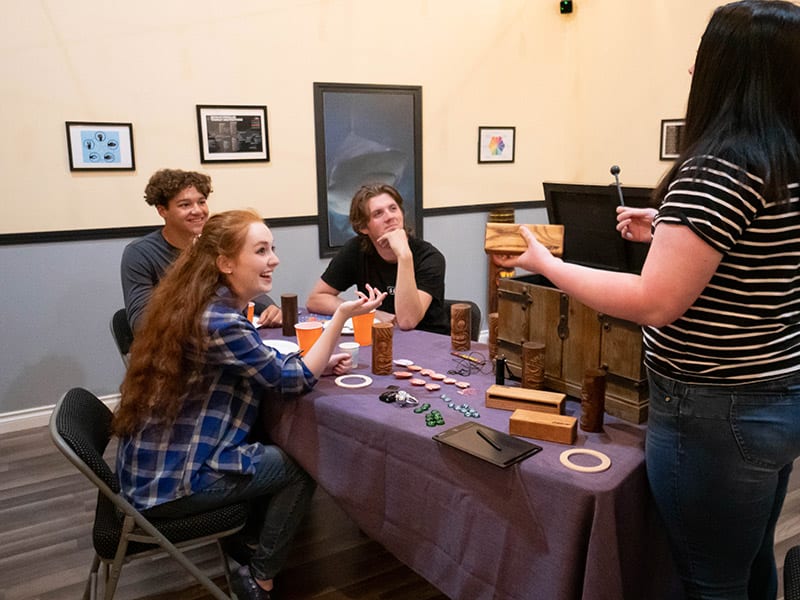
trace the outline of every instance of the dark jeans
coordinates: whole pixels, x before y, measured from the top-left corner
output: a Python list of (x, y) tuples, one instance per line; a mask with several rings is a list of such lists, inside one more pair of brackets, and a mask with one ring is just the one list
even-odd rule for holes
[(249, 501), (251, 517), (247, 526), (259, 543), (250, 561), (251, 574), (257, 579), (266, 580), (273, 578), (280, 570), (286, 559), (289, 544), (309, 507), (316, 485), (312, 478), (277, 446), (268, 445), (266, 456), (259, 464), (255, 475), (226, 474), (206, 489), (183, 498), (151, 508), (145, 514), (154, 517), (175, 517), (202, 512), (221, 506), (245, 500)]
[(688, 596), (693, 599), (774, 600), (777, 594), (777, 575), (773, 550), (775, 525), (781, 510), (793, 461), (800, 455), (800, 375), (762, 383), (736, 386), (706, 386), (688, 385), (650, 373), (650, 401), (646, 451), (647, 474), (657, 505), (667, 527), (673, 554)]

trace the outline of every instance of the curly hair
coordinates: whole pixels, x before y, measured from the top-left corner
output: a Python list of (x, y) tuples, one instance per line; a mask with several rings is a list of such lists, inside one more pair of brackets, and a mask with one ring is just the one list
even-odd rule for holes
[(263, 222), (262, 218), (253, 210), (231, 210), (211, 216), (193, 245), (184, 250), (156, 287), (143, 316), (143, 324), (137, 331), (131, 349), (131, 360), (121, 387), (121, 400), (113, 417), (112, 430), (116, 435), (125, 436), (137, 432), (150, 417), (156, 417), (163, 426), (169, 426), (175, 421), (186, 399), (200, 382), (209, 336), (201, 316), (219, 287), (227, 282), (217, 266), (217, 258), (221, 256), (234, 258), (243, 248), (250, 224)]
[(198, 172), (175, 169), (161, 169), (152, 175), (147, 184), (144, 197), (147, 204), (151, 206), (157, 205), (167, 207), (169, 200), (188, 187), (193, 186), (207, 198), (213, 192), (210, 176)]

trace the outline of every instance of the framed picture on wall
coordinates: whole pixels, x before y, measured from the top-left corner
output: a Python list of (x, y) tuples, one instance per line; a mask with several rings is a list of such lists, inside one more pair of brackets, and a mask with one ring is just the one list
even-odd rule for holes
[(681, 119), (667, 119), (661, 121), (660, 148), (659, 156), (660, 160), (673, 160), (679, 156), (681, 145), (681, 138), (685, 124), (685, 120)]
[(332, 256), (344, 243), (355, 235), (349, 223), (350, 204), (355, 191), (362, 185), (369, 183), (386, 183), (397, 189), (403, 199), (406, 228), (412, 230), (416, 237), (422, 237), (422, 90), (421, 86), (314, 83), (314, 102), (319, 227), (319, 252), (321, 258)]
[(515, 127), (484, 126), (480, 126), (478, 133), (478, 163), (513, 163), (515, 151)]
[(90, 170), (135, 170), (135, 166), (132, 127), (130, 123), (82, 122), (68, 121), (66, 126), (67, 143), (70, 171)]
[(201, 163), (220, 162), (269, 162), (269, 151), (266, 106), (244, 106), (196, 105)]

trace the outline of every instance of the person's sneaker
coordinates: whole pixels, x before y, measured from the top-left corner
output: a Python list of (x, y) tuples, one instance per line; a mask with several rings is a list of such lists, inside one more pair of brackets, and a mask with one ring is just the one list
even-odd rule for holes
[(238, 600), (271, 600), (271, 594), (260, 587), (250, 573), (249, 567), (245, 565), (239, 568), (236, 572), (232, 574), (231, 580), (232, 590)]

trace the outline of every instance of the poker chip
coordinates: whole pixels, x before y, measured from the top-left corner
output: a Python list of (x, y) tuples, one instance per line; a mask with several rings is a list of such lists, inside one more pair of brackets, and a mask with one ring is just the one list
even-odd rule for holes
[(419, 373), (420, 375), (425, 376), (431, 376), (436, 372), (430, 369), (422, 369)]
[(419, 386), (424, 386), (426, 383), (426, 381), (421, 379), (415, 378), (409, 380), (412, 385)]
[(408, 367), (411, 365), (413, 365), (413, 361), (408, 359), (404, 359), (400, 358), (402, 359), (396, 359), (393, 361), (396, 365)]
[(429, 391), (434, 391), (439, 390), (441, 386), (439, 384), (433, 383), (429, 383), (425, 385), (425, 388)]
[(435, 380), (439, 380), (440, 381), (445, 379), (447, 377), (443, 374), (439, 373), (434, 373), (430, 375), (431, 378)]
[(449, 377), (446, 377), (442, 380), (444, 384), (451, 384), (449, 385), (455, 384), (457, 380), (453, 378)]
[(469, 382), (461, 381), (456, 381), (455, 384), (458, 388), (465, 389), (471, 386)]
[(413, 375), (411, 372), (407, 371), (395, 371), (393, 374), (395, 378), (402, 379), (407, 379), (412, 377)]
[(408, 370), (412, 371), (417, 372), (422, 370), (422, 367), (418, 365), (412, 364), (407, 366)]

